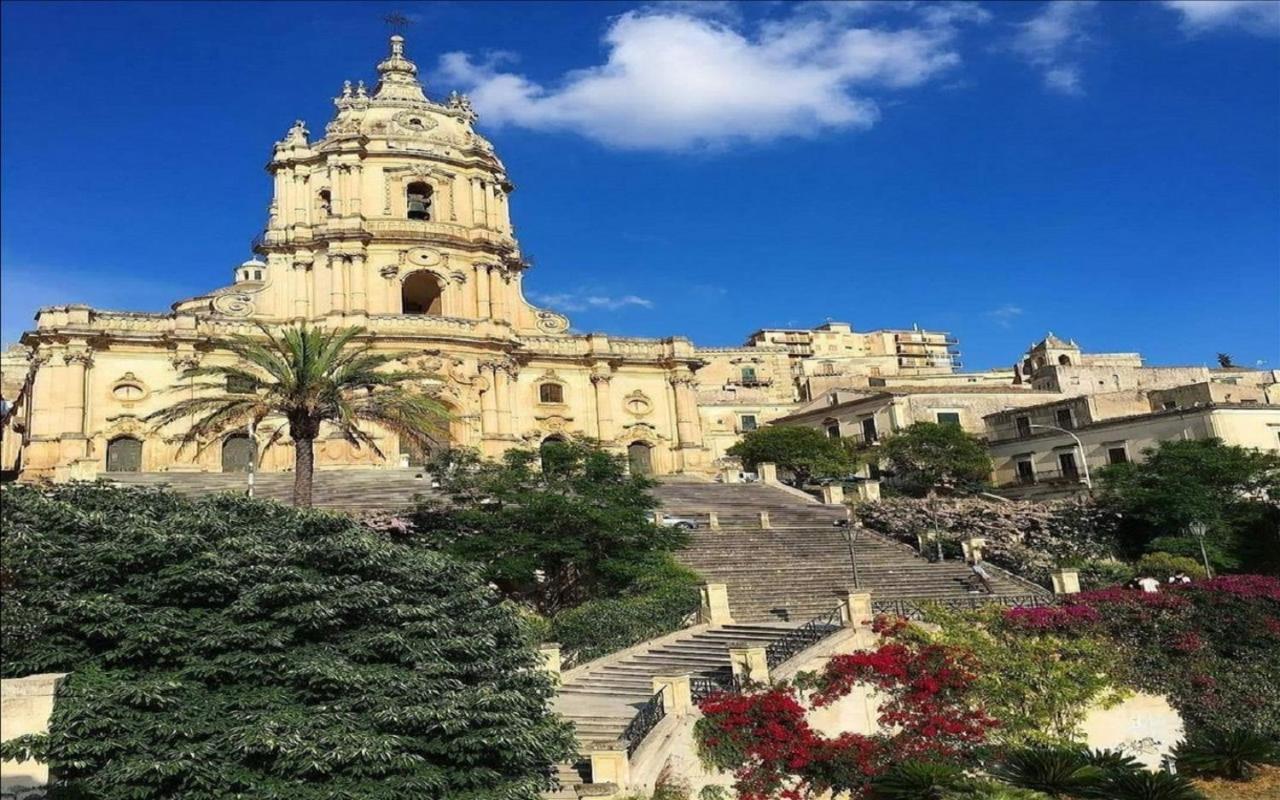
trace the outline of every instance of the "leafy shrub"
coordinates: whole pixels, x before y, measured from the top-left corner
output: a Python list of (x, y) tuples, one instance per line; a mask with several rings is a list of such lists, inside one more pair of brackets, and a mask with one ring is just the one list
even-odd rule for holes
[(1089, 794), (1101, 784), (1107, 773), (1101, 768), (1090, 763), (1089, 755), (1081, 749), (1061, 747), (1027, 747), (1008, 750), (990, 771), (994, 777), (1016, 786), (1046, 793), (1055, 797)]
[(468, 565), (369, 530), (347, 517), (228, 496), (191, 500), (166, 491), (79, 484), (39, 488), (11, 484), (0, 488), (4, 615), (0, 619), (4, 677), (69, 671), (54, 708), (49, 735), (23, 737), (4, 743), (4, 757), (36, 755), (58, 773), (60, 793), (103, 798), (210, 800), (239, 796), (267, 800), (327, 800), (356, 797), (535, 798), (552, 784), (548, 766), (573, 754), (572, 731), (545, 710), (553, 690), (516, 616)]
[(1094, 749), (1085, 754), (1089, 763), (1108, 772), (1117, 772), (1143, 769), (1142, 765), (1137, 759), (1121, 750), (1105, 749)]
[(1112, 800), (1204, 800), (1204, 795), (1185, 777), (1162, 772), (1135, 771), (1110, 774), (1100, 785), (1092, 796)]
[(1261, 765), (1280, 763), (1280, 747), (1270, 738), (1250, 731), (1238, 730), (1223, 732), (1206, 730), (1198, 732), (1176, 747), (1172, 755), (1180, 773), (1213, 777), (1220, 777), (1239, 781), (1251, 779)]
[(565, 666), (573, 666), (682, 628), (699, 606), (699, 586), (701, 581), (697, 574), (676, 563), (672, 558), (666, 556), (657, 561), (649, 575), (637, 581), (633, 594), (615, 599), (592, 600), (557, 614), (550, 620), (548, 636), (560, 644)]
[(957, 765), (916, 761), (906, 761), (895, 766), (872, 781), (872, 797), (876, 800), (918, 800), (922, 798), (941, 797), (949, 790), (957, 789), (967, 783), (964, 773)]
[(1204, 569), (1199, 562), (1192, 558), (1161, 552), (1145, 554), (1137, 563), (1135, 567), (1135, 573), (1150, 575), (1162, 581), (1180, 572), (1193, 579), (1201, 579), (1207, 577)]
[(1086, 559), (1075, 565), (1082, 589), (1086, 591), (1111, 587), (1125, 584), (1137, 575), (1133, 564), (1113, 559)]

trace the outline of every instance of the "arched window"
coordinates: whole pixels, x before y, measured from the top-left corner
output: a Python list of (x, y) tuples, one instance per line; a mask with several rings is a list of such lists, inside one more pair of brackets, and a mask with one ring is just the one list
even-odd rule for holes
[(1063, 354), (1058, 357), (1058, 365), (1071, 365), (1071, 360), (1068, 355)]
[(428, 272), (420, 271), (410, 274), (404, 281), (402, 287), (402, 313), (407, 314), (433, 315), (438, 316), (442, 314), (442, 287), (437, 277)]
[(412, 220), (422, 220), (426, 221), (431, 219), (432, 201), (432, 188), (426, 182), (411, 182), (406, 189), (408, 218)]
[(332, 207), (331, 194), (330, 190), (326, 189), (319, 192), (317, 201), (319, 216), (324, 218), (332, 215)]
[(541, 442), (539, 450), (541, 467), (544, 472), (551, 473), (561, 472), (570, 466), (573, 460), (572, 451), (564, 437), (558, 434), (549, 435)]
[(539, 402), (547, 404), (562, 404), (564, 401), (564, 390), (562, 385), (555, 383), (544, 383), (539, 386)]
[(141, 468), (142, 441), (136, 438), (128, 436), (122, 436), (111, 440), (108, 444), (106, 452), (106, 472), (140, 472)]

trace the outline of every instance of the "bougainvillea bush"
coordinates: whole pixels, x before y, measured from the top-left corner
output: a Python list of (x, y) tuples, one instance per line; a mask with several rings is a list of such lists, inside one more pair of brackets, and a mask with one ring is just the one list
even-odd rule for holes
[(5, 742), (4, 757), (36, 755), (58, 773), (58, 797), (208, 800), (343, 800), (536, 798), (550, 785), (549, 766), (573, 754), (572, 731), (545, 710), (553, 688), (512, 609), (468, 566), (340, 516), (227, 496), (190, 501), (167, 491), (77, 484), (47, 488), (2, 487), (3, 676), (68, 671), (53, 712), (50, 734)]
[[(821, 673), (797, 681), (740, 694), (716, 693), (699, 704), (704, 715), (695, 728), (699, 754), (709, 766), (734, 772), (737, 792), (742, 800), (816, 797), (828, 792), (859, 798), (870, 797), (872, 780), (894, 765), (910, 758), (943, 763), (965, 763), (997, 724), (974, 699), (975, 664), (967, 651), (943, 645), (919, 643), (904, 635), (905, 622), (879, 620), (876, 629), (889, 639), (876, 650), (835, 656)], [(846, 732), (832, 739), (812, 730), (806, 718), (809, 708), (828, 706), (849, 694), (858, 685), (874, 688), (883, 695), (878, 719), (885, 732), (869, 736)]]
[(1125, 682), (1146, 690), (1167, 695), (1191, 729), (1248, 730), (1280, 738), (1280, 578), (1252, 575), (1233, 575), (1166, 588), (1155, 594), (1117, 588), (1089, 592), (1076, 596), (1063, 609), (1008, 612), (1023, 625), (1053, 625), (1106, 636), (1115, 646)]
[(1047, 585), (1050, 572), (1058, 565), (1109, 559), (1112, 555), (1117, 518), (1115, 514), (1092, 503), (1074, 500), (998, 503), (975, 499), (920, 499), (895, 498), (855, 506), (854, 513), (864, 526), (878, 533), (915, 546), (919, 534), (929, 534), (936, 527), (945, 542), (956, 542), (969, 537), (983, 537), (988, 541), (983, 555), (986, 559), (1016, 574)]
[(969, 651), (975, 664), (974, 694), (1000, 723), (991, 740), (1002, 745), (1065, 744), (1079, 741), (1081, 725), (1091, 708), (1113, 706), (1125, 697), (1114, 646), (1102, 635), (1088, 627), (1101, 619), (1098, 610), (1084, 605), (1005, 610), (998, 607), (962, 612), (933, 607), (925, 617), (936, 628), (917, 634), (925, 639)]

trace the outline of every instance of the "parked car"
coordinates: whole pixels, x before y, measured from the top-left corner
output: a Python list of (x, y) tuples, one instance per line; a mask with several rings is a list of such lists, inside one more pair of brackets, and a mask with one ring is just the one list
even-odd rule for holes
[(651, 523), (655, 524), (660, 524), (665, 527), (687, 530), (691, 530), (700, 527), (700, 522), (692, 518), (663, 514), (661, 516), (661, 522), (659, 523), (657, 513), (650, 511), (646, 513), (646, 519)]

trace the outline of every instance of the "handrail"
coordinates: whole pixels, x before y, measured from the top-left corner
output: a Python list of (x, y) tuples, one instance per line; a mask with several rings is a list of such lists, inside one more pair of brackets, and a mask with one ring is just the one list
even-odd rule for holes
[(691, 676), (690, 681), (691, 700), (696, 705), (709, 696), (719, 693), (736, 694), (741, 692), (745, 683), (736, 675), (730, 673), (727, 675), (717, 674)]
[(647, 735), (665, 716), (664, 692), (660, 690), (652, 695), (640, 708), (635, 716), (624, 730), (621, 737), (626, 743), (626, 751), (629, 759)]
[(1012, 608), (1029, 608), (1046, 607), (1056, 605), (1058, 601), (1054, 595), (1041, 594), (1039, 595), (979, 595), (963, 598), (911, 599), (885, 599), (872, 601), (872, 609), (874, 614), (886, 614), (914, 620), (924, 619), (930, 606), (937, 606), (955, 611), (975, 610), (992, 605), (1000, 605)]
[(766, 650), (766, 663), (771, 671), (795, 655), (820, 641), (840, 629), (843, 622), (843, 606), (841, 605), (809, 621), (767, 645)]

